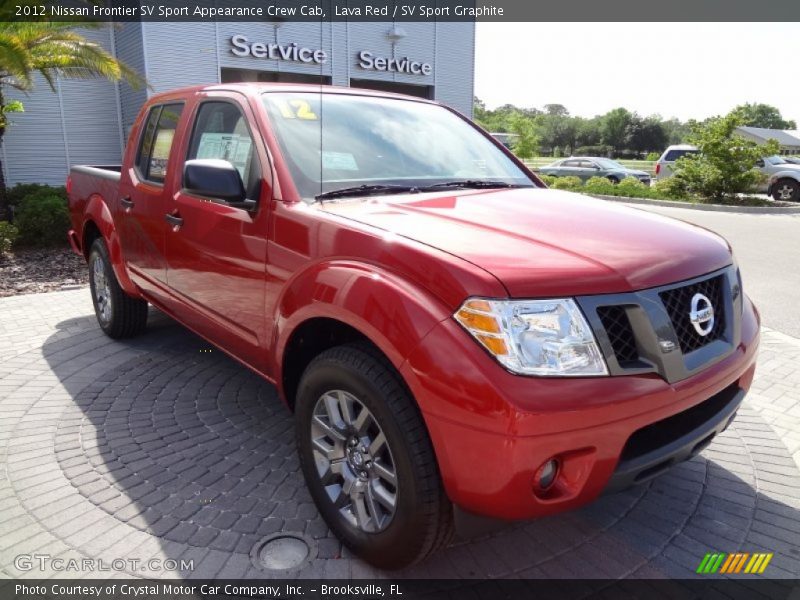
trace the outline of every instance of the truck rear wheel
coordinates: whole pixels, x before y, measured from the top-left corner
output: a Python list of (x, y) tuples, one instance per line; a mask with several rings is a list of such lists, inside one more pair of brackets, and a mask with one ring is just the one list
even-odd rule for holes
[(106, 243), (101, 237), (93, 242), (89, 256), (90, 286), (94, 308), (99, 325), (109, 337), (117, 339), (135, 336), (144, 330), (147, 322), (148, 306), (146, 301), (130, 297), (121, 289), (112, 267)]
[(423, 559), (448, 543), (453, 533), (452, 506), (444, 491), (432, 446), (419, 410), (396, 372), (384, 357), (367, 345), (356, 344), (332, 348), (317, 356), (304, 372), (299, 385), (296, 402), (296, 434), (301, 465), (309, 489), (323, 518), (344, 544), (363, 560), (382, 568), (401, 568)]

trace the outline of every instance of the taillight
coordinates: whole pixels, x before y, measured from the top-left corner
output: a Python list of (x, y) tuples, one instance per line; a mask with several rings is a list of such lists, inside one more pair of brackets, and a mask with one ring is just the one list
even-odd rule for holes
[(655, 168), (655, 175), (657, 175), (660, 173), (661, 167), (660, 163), (656, 163)]
[(72, 184), (71, 175), (68, 175), (68, 176), (66, 180), (66, 190), (68, 196), (71, 192), (71, 188)]

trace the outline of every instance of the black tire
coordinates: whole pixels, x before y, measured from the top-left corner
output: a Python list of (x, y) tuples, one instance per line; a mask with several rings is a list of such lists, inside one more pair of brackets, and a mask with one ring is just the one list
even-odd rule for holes
[[(396, 371), (381, 354), (366, 343), (334, 347), (318, 355), (306, 369), (299, 384), (295, 405), (296, 435), (301, 466), (309, 489), (319, 511), (331, 529), (352, 552), (378, 568), (393, 569), (402, 568), (424, 559), (446, 545), (452, 538), (454, 527), (452, 506), (444, 491), (432, 445), (420, 412)], [(365, 407), (385, 437), (396, 479), (394, 513), (383, 530), (371, 531), (350, 521), (345, 514), (350, 509), (355, 519), (354, 501), (339, 486), (341, 503), (338, 509), (322, 481), (320, 471), (326, 468), (316, 462), (313, 446), (312, 419), (318, 419), (320, 403), (334, 390), (358, 401), (358, 416)], [(371, 473), (364, 483), (367, 487), (375, 483)], [(340, 467), (347, 468), (347, 459), (338, 459)], [(328, 480), (328, 490), (335, 490), (337, 485)], [(382, 459), (373, 457), (372, 462), (379, 463)], [(333, 460), (326, 467), (332, 472)]]
[(800, 201), (800, 184), (792, 179), (787, 178), (777, 181), (772, 188), (772, 195), (774, 200), (779, 201)]
[(102, 238), (98, 238), (92, 243), (89, 258), (90, 289), (97, 319), (102, 330), (110, 337), (116, 339), (131, 337), (141, 333), (146, 327), (148, 311), (148, 303), (141, 299), (134, 298), (126, 294), (120, 286), (112, 268), (108, 250), (105, 242)]
[(619, 184), (620, 180), (616, 177), (612, 176), (607, 177), (607, 179), (613, 184)]

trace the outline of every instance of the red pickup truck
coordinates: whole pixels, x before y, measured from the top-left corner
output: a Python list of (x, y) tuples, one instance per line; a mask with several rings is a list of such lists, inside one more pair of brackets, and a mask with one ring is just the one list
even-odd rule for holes
[(141, 333), (152, 304), (275, 384), (295, 418), (298, 451), (308, 487), (329, 527), (358, 555), (381, 567), (400, 567), (424, 558), (448, 542), (453, 530), (453, 507), (506, 519), (531, 518), (579, 507), (603, 494), (650, 479), (699, 452), (731, 422), (752, 380), (759, 337), (759, 315), (743, 291), (740, 275), (728, 244), (715, 234), (692, 225), (592, 198), (547, 188), (514, 155), (457, 112), (421, 99), (350, 89), (269, 84), (238, 84), (189, 88), (151, 97), (132, 128), (122, 167), (73, 166), (68, 182), (74, 250), (88, 260), (91, 292), (100, 327), (114, 339)]

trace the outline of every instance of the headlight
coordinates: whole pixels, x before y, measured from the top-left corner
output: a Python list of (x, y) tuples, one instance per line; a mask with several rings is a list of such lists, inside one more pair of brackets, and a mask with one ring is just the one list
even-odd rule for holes
[(608, 374), (606, 365), (590, 327), (573, 299), (536, 300), (492, 300), (472, 298), (465, 301), (453, 317), (506, 368), (518, 374), (545, 376), (595, 376)]

